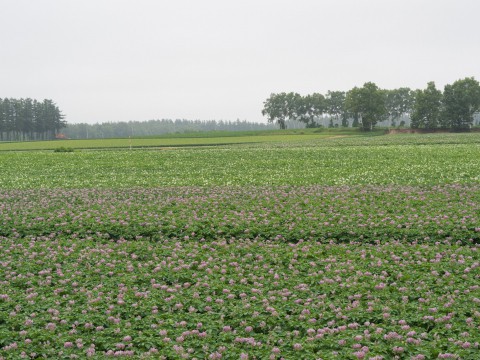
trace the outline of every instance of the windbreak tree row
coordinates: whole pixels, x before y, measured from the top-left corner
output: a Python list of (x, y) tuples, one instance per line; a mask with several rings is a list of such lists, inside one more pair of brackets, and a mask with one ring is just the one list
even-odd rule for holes
[(0, 140), (14, 141), (23, 140), (40, 140), (53, 139), (60, 129), (66, 126), (63, 115), (55, 103), (51, 100), (46, 99), (41, 102), (28, 98), (26, 99), (0, 98)]
[(311, 94), (304, 96), (293, 92), (272, 94), (264, 103), (262, 114), (267, 117), (268, 121), (277, 123), (281, 129), (285, 129), (287, 120), (295, 120), (305, 123), (307, 127), (317, 127), (320, 119), (326, 116), (330, 118), (330, 128), (339, 123), (343, 127), (358, 127), (366, 131), (372, 130), (379, 122), (388, 120), (392, 126), (397, 126), (398, 121), (405, 116), (409, 118), (411, 127), (431, 130), (436, 129), (447, 129), (460, 131), (470, 129), (473, 124), (474, 115), (480, 110), (480, 86), (478, 81), (472, 77), (459, 80), (445, 86), (444, 91), (437, 89), (434, 82), (429, 82), (425, 90), (413, 90), (407, 87), (389, 90), (379, 88), (374, 82), (367, 82), (361, 87), (355, 87), (347, 92), (341, 91), (328, 91), (325, 95), (318, 93)]
[(61, 131), (70, 139), (93, 138), (123, 138), (131, 136), (152, 136), (170, 133), (199, 132), (214, 131), (243, 131), (270, 130), (275, 128), (274, 124), (259, 123), (236, 119), (236, 121), (220, 120), (157, 119), (153, 119), (146, 121), (135, 121), (105, 122), (92, 124), (84, 123), (67, 124), (66, 128)]

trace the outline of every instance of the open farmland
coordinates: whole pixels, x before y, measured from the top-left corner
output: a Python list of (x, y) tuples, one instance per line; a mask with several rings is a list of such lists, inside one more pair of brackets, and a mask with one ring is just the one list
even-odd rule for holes
[(38, 141), (20, 142), (0, 142), (0, 151), (37, 150), (52, 150), (62, 146), (77, 149), (120, 149), (125, 148), (134, 149), (197, 146), (211, 146), (256, 143), (283, 142), (293, 142), (324, 139), (339, 136), (352, 136), (356, 134), (351, 131), (331, 129), (320, 131), (315, 131), (315, 129), (302, 129), (300, 130), (266, 131), (226, 132), (189, 133), (183, 134), (172, 134), (160, 136), (142, 137), (97, 139), (67, 140)]
[(6, 151), (0, 153), (0, 358), (94, 358), (115, 357), (181, 359), (393, 359), (478, 358), (480, 315), (479, 257), (480, 231), (480, 134), (438, 134), (332, 138), (301, 138), (288, 141), (195, 148), (91, 151), (56, 153), (45, 151)]

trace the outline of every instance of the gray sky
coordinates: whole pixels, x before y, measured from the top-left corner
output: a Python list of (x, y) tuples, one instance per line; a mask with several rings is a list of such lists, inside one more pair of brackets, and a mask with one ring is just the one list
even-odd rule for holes
[(53, 99), (65, 114), (68, 122), (100, 122), (172, 118), (265, 121), (261, 115), (264, 100), (273, 92), (325, 93), (329, 90), (347, 90), (371, 80), (383, 88), (410, 87), (423, 89), (428, 81), (435, 81), (439, 87), (461, 78), (473, 76), (480, 81), (480, 0), (235, 0), (0, 0), (0, 97)]

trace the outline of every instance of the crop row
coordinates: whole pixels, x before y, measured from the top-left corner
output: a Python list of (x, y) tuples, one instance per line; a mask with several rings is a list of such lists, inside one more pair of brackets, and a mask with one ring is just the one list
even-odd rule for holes
[(406, 244), (394, 241), (382, 244), (324, 244), (308, 241), (291, 244), (273, 241), (219, 239), (210, 242), (204, 241), (102, 241), (53, 234), (49, 236), (14, 238), (0, 238), (0, 358), (105, 358), (111, 356), (124, 356), (140, 358), (233, 359), (424, 359), (445, 358), (475, 359), (478, 354), (479, 306), (480, 300), (478, 247), (441, 244)]
[(284, 242), (295, 242), (302, 240), (346, 242), (353, 241), (370, 242), (383, 241), (391, 239), (422, 242), (449, 241), (469, 244), (480, 242), (480, 186), (446, 185), (427, 188), (419, 187), (359, 186), (325, 187), (321, 186), (299, 187), (223, 187), (209, 188), (199, 187), (108, 190), (33, 190), (0, 192), (0, 235), (7, 237), (45, 236), (52, 234), (68, 234), (72, 237), (86, 237), (134, 240), (143, 237), (156, 241), (164, 239), (193, 240), (214, 240), (218, 237), (245, 239), (278, 240)]
[(182, 186), (221, 186), (230, 185), (239, 186), (320, 185), (437, 185), (458, 183), (465, 184), (480, 184), (480, 146), (473, 144), (452, 145), (429, 145), (421, 146), (405, 145), (383, 146), (305, 147), (223, 147), (203, 149), (99, 151), (66, 153), (30, 152), (0, 152), (2, 171), (0, 175), (0, 189), (63, 188), (116, 188)]

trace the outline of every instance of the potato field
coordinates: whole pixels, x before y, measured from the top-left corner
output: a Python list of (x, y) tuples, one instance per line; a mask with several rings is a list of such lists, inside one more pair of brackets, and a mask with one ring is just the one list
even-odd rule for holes
[(242, 140), (183, 140), (174, 147), (152, 141), (131, 147), (127, 140), (103, 147), (100, 140), (93, 150), (71, 143), (75, 152), (51, 152), (57, 145), (1, 144), (0, 160), (0, 359), (103, 359), (113, 357), (141, 359), (471, 359), (478, 359), (480, 336), (480, 133), (456, 134), (365, 136), (330, 136), (298, 135)]

